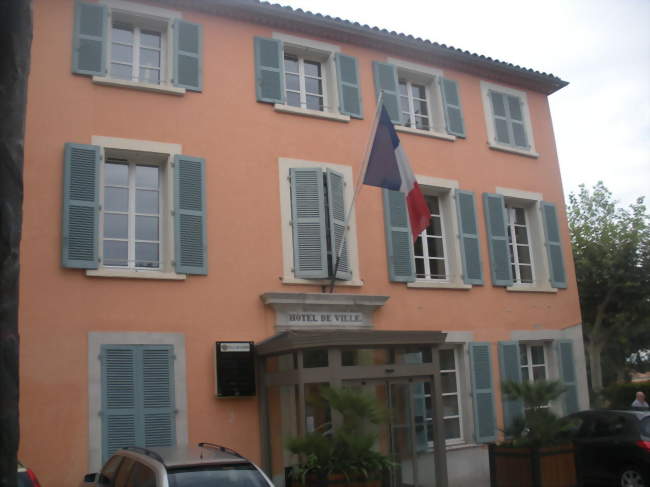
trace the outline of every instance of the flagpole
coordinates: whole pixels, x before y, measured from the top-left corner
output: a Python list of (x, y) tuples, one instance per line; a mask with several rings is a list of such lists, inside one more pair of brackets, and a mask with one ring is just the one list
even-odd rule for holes
[(331, 279), (329, 293), (333, 293), (335, 285), (336, 277), (348, 229), (349, 223), (356, 199), (361, 188), (370, 156), (370, 152), (374, 141), (373, 135), (376, 134), (376, 130), (379, 120), (379, 115), (382, 107), (384, 91), (381, 89), (377, 102), (377, 106), (374, 120), (369, 139), (366, 148), (364, 160), (351, 203), (345, 218), (343, 235), (336, 254), (336, 260)]

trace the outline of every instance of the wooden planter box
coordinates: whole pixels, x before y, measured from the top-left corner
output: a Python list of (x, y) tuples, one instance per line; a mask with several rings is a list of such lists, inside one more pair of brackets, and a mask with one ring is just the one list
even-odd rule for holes
[(514, 448), (498, 446), (494, 444), (489, 444), (489, 458), (491, 487), (573, 487), (577, 486), (574, 445), (570, 444), (561, 445), (536, 449), (528, 448)]

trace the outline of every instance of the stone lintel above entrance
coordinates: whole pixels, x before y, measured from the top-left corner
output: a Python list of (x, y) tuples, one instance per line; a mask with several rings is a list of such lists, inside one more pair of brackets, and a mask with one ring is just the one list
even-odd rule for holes
[(291, 329), (359, 329), (373, 327), (372, 318), (374, 311), (382, 306), (388, 300), (388, 296), (352, 294), (312, 293), (295, 293), (269, 292), (261, 295), (262, 302), (274, 308), (276, 315), (276, 328), (280, 331)]

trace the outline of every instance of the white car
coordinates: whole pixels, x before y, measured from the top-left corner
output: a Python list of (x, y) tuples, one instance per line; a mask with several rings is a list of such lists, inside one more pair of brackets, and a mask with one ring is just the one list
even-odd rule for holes
[(255, 464), (234, 451), (225, 447), (209, 443), (199, 443), (198, 446), (160, 447), (150, 448), (128, 447), (118, 451), (109, 458), (100, 472), (86, 475), (81, 487), (224, 487), (273, 487), (271, 481)]

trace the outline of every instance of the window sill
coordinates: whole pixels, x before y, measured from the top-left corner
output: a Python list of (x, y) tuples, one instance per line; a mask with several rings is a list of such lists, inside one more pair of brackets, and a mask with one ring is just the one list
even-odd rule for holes
[[(296, 285), (304, 285), (327, 286), (331, 284), (331, 279), (308, 279), (296, 278), (292, 276), (284, 276), (280, 278), (283, 284)], [(347, 281), (335, 280), (335, 286), (356, 287), (361, 287), (365, 283), (361, 280), (353, 280), (355, 279)]]
[(177, 274), (174, 272), (167, 272), (144, 270), (131, 270), (117, 269), (101, 268), (96, 270), (86, 270), (86, 275), (90, 277), (101, 277), (124, 278), (149, 279), (162, 280), (186, 280), (186, 274)]
[(93, 83), (101, 85), (134, 89), (143, 91), (147, 91), (181, 96), (186, 93), (186, 89), (177, 87), (170, 85), (161, 85), (146, 83), (115, 79), (107, 77), (93, 76)]
[(549, 286), (533, 285), (518, 284), (514, 284), (513, 286), (506, 287), (506, 290), (512, 292), (526, 292), (549, 293), (557, 293), (557, 289)]
[(350, 116), (337, 113), (325, 112), (297, 107), (276, 103), (274, 106), (275, 111), (286, 113), (290, 113), (310, 117), (321, 118), (343, 122), (350, 122)]
[(434, 289), (445, 289), (464, 290), (468, 290), (472, 288), (472, 285), (462, 283), (446, 282), (440, 282), (420, 280), (416, 280), (415, 282), (411, 282), (407, 283), (407, 287), (411, 288)]
[(425, 130), (409, 127), (399, 125), (395, 125), (395, 130), (399, 132), (410, 133), (416, 135), (424, 136), (434, 138), (450, 141), (455, 141), (456, 137), (452, 135), (444, 134), (444, 133)]
[(528, 157), (535, 158), (539, 158), (539, 154), (535, 151), (531, 150), (520, 149), (488, 141), (488, 145), (490, 149), (522, 155)]

